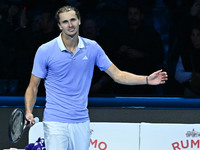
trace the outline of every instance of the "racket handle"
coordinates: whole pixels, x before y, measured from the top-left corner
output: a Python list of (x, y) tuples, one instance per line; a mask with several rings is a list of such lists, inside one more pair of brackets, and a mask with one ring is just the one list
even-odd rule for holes
[[(37, 117), (34, 118), (36, 124), (37, 123), (39, 122), (39, 118)], [(31, 120), (27, 120), (26, 118), (27, 124), (26, 125), (32, 124)]]
[(39, 118), (37, 117), (34, 118), (36, 124), (37, 123), (39, 122)]

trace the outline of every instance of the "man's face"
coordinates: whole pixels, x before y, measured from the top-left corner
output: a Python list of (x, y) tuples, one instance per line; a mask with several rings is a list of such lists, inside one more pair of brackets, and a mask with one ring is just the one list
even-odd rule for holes
[(130, 25), (138, 25), (141, 21), (143, 19), (143, 15), (140, 11), (139, 9), (132, 7), (130, 8), (129, 9), (128, 14), (128, 18)]
[(60, 19), (58, 25), (60, 29), (61, 31), (62, 29), (63, 34), (65, 34), (67, 36), (73, 37), (78, 34), (79, 34), (79, 29), (80, 21), (76, 15), (75, 11), (71, 10), (72, 11), (61, 13), (59, 15)]
[(198, 29), (193, 29), (192, 32), (191, 36), (192, 44), (193, 44), (195, 48), (200, 48), (200, 30)]

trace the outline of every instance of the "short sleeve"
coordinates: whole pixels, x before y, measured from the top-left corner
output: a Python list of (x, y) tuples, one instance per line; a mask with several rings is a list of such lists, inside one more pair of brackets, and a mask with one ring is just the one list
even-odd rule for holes
[(46, 53), (46, 51), (44, 48), (43, 50), (41, 46), (37, 51), (35, 56), (34, 61), (32, 72), (32, 74), (36, 76), (37, 77), (41, 78), (45, 78), (47, 73), (47, 57), (48, 57)]
[(96, 63), (96, 64), (101, 71), (104, 71), (109, 68), (109, 66), (113, 63), (111, 61), (106, 54), (102, 48), (96, 43), (96, 45), (95, 45), (97, 50)]

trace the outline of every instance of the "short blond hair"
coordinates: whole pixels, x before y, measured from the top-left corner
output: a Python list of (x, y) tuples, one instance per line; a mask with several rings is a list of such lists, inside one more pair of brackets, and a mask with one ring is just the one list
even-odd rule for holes
[(59, 14), (62, 13), (71, 11), (75, 11), (77, 18), (80, 19), (80, 14), (78, 9), (72, 6), (68, 5), (66, 6), (62, 6), (64, 7), (59, 8), (55, 15), (55, 19), (57, 20), (58, 24), (60, 19)]

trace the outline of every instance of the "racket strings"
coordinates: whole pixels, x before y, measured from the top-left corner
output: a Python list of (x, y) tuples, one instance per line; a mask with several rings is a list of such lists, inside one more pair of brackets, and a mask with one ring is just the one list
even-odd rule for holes
[(22, 133), (24, 128), (24, 118), (23, 118), (24, 116), (22, 112), (21, 111), (17, 111), (13, 116), (12, 121), (13, 123), (11, 127), (11, 137), (13, 141), (18, 141), (16, 140), (20, 139)]

